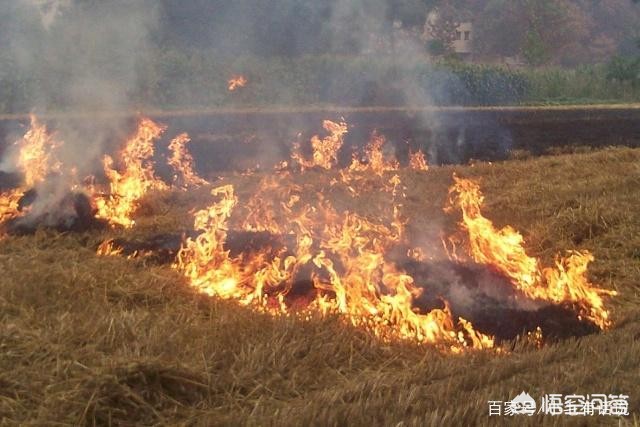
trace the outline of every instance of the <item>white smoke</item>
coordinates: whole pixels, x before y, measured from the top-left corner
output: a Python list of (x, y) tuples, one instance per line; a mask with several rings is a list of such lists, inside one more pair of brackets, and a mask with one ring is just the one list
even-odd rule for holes
[(42, 24), (45, 29), (48, 30), (59, 15), (63, 14), (63, 9), (67, 8), (71, 6), (71, 0), (21, 0), (24, 2), (33, 5), (39, 13)]
[[(35, 77), (32, 84), (28, 107), (36, 116), (69, 112), (82, 113), (83, 119), (65, 118), (56, 123), (48, 123), (62, 143), (56, 153), (65, 170), (74, 169), (80, 178), (99, 172), (102, 154), (127, 128), (126, 113), (132, 112), (142, 64), (148, 61), (151, 50), (149, 42), (158, 17), (156, 2), (141, 0), (82, 1), (78, 0), (20, 0), (13, 4), (0, 21), (0, 26), (7, 26), (9, 44), (6, 48), (18, 73)], [(62, 179), (47, 183), (47, 188), (39, 191), (34, 206), (55, 206), (69, 191), (69, 183)], [(8, 149), (1, 164), (3, 170), (12, 171), (12, 153)]]

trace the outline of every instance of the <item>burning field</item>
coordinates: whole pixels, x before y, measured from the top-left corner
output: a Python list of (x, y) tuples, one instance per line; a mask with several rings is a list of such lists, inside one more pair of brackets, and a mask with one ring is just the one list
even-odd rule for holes
[(114, 153), (105, 153), (97, 173), (85, 176), (57, 155), (65, 141), (33, 116), (29, 130), (3, 154), (16, 170), (0, 176), (0, 284), (4, 328), (1, 336), (0, 413), (12, 422), (114, 423), (236, 423), (251, 415), (258, 424), (342, 424), (349, 422), (388, 424), (405, 420), (421, 424), (486, 422), (486, 401), (510, 397), (523, 390), (546, 392), (636, 392), (637, 357), (640, 224), (637, 209), (640, 151), (620, 149), (526, 160), (444, 167), (430, 166), (422, 151), (411, 152), (407, 162), (398, 162), (383, 135), (374, 133), (345, 166), (338, 160), (349, 124), (325, 120), (324, 133), (293, 145), (290, 156), (271, 166), (217, 176), (201, 176), (189, 148), (190, 136), (143, 117)]

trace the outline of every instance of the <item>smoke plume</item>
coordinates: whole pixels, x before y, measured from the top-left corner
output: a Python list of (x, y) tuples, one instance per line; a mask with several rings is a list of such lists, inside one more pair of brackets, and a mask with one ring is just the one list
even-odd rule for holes
[[(101, 164), (100, 158), (111, 142), (127, 128), (127, 117), (121, 113), (133, 110), (133, 97), (140, 78), (140, 64), (147, 59), (151, 34), (157, 23), (157, 2), (142, 0), (83, 1), (77, 0), (21, 0), (9, 4), (0, 18), (10, 55), (17, 73), (36, 77), (30, 82), (29, 109), (40, 117), (62, 113), (60, 121), (46, 123), (56, 130), (56, 138), (63, 142), (55, 154), (67, 170), (74, 168), (79, 178), (96, 173)], [(69, 184), (66, 177), (51, 177), (43, 188), (37, 189), (38, 196), (33, 206), (34, 214), (57, 205), (68, 192)], [(16, 160), (9, 149), (3, 162), (3, 169), (10, 171)], [(77, 117), (65, 117), (64, 112), (82, 113)], [(14, 140), (18, 138), (15, 134), (9, 137)]]

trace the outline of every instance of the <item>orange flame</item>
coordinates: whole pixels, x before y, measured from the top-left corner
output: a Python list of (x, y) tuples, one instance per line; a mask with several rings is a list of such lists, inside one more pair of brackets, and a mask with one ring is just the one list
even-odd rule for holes
[(365, 150), (365, 161), (362, 162), (354, 158), (349, 168), (349, 172), (360, 172), (369, 171), (378, 176), (382, 176), (384, 172), (397, 170), (399, 165), (396, 159), (394, 158), (387, 160), (383, 151), (383, 146), (385, 145), (386, 141), (385, 137), (375, 132), (374, 132)]
[(409, 163), (409, 167), (414, 170), (421, 171), (427, 171), (429, 168), (424, 153), (419, 149), (416, 153), (410, 153)]
[(122, 248), (116, 247), (114, 243), (113, 239), (107, 239), (100, 244), (97, 249), (96, 253), (100, 256), (111, 256), (120, 255), (122, 252)]
[(476, 262), (493, 265), (512, 280), (516, 287), (529, 297), (556, 303), (566, 302), (576, 304), (580, 307), (581, 316), (589, 319), (603, 329), (610, 326), (609, 313), (604, 307), (602, 295), (614, 296), (616, 292), (599, 288), (590, 283), (586, 277), (587, 265), (595, 258), (587, 251), (580, 252), (576, 251), (571, 252), (568, 257), (556, 257), (555, 267), (542, 268), (539, 260), (528, 255), (524, 248), (524, 239), (517, 231), (508, 226), (497, 230), (490, 221), (481, 214), (483, 198), (478, 185), (472, 181), (454, 176), (455, 183), (450, 190), (451, 203), (461, 209), (463, 217), (462, 227), (468, 232), (470, 255)]
[(38, 121), (35, 115), (30, 115), (30, 128), (21, 139), (14, 143), (19, 149), (16, 161), (17, 166), (23, 177), (20, 187), (0, 194), (0, 224), (27, 212), (19, 212), (19, 202), (26, 191), (43, 182), (48, 174), (52, 171), (59, 171), (61, 164), (53, 160), (52, 150), (59, 145), (48, 131), (45, 125)]
[(208, 182), (198, 176), (194, 170), (194, 159), (187, 149), (186, 145), (190, 140), (188, 134), (182, 133), (173, 139), (170, 143), (168, 148), (171, 152), (171, 155), (168, 160), (168, 164), (172, 167), (176, 174), (174, 176), (174, 181), (180, 181), (183, 187), (206, 185)]
[[(256, 307), (273, 314), (288, 314), (295, 305), (292, 295), (298, 272), (311, 272), (311, 288), (305, 297), (305, 310), (323, 314), (336, 313), (355, 326), (366, 328), (384, 339), (410, 339), (439, 346), (454, 352), (494, 347), (494, 339), (475, 330), (472, 324), (463, 318), (455, 318), (446, 302), (443, 308), (426, 312), (416, 309), (414, 302), (425, 290), (413, 277), (388, 260), (390, 251), (408, 243), (401, 211), (404, 188), (398, 174), (379, 181), (392, 197), (386, 220), (377, 222), (351, 212), (339, 213), (320, 192), (311, 203), (304, 201), (314, 196), (309, 186), (292, 183), (290, 171), (280, 170), (276, 175), (263, 178), (256, 193), (239, 209), (234, 187), (228, 184), (210, 192), (216, 200), (211, 206), (195, 213), (194, 227), (200, 234), (184, 241), (173, 267), (184, 274), (192, 286), (202, 292)], [(525, 252), (523, 236), (509, 226), (498, 230), (481, 212), (483, 196), (477, 183), (454, 176), (454, 185), (449, 189), (450, 205), (462, 210), (462, 229), (468, 233), (470, 255), (476, 262), (491, 265), (508, 277), (516, 289), (529, 298), (557, 303), (567, 303), (578, 308), (579, 317), (589, 319), (603, 329), (610, 326), (609, 313), (604, 307), (603, 296), (613, 296), (616, 292), (595, 287), (586, 277), (587, 267), (593, 256), (588, 252), (572, 252), (566, 257), (557, 257), (554, 267), (543, 267), (540, 261)], [(143, 117), (136, 132), (126, 143), (119, 156), (120, 169), (116, 171), (112, 157), (104, 156), (104, 171), (110, 182), (108, 195), (95, 196), (98, 217), (107, 219), (112, 225), (134, 226), (133, 216), (141, 198), (150, 190), (167, 188), (153, 173), (154, 142), (163, 134), (165, 127)], [(25, 191), (43, 181), (50, 172), (61, 167), (53, 158), (54, 138), (32, 116), (31, 128), (19, 142), (20, 150), (17, 163), (24, 176), (24, 184), (19, 188), (0, 195), (0, 223), (19, 215), (18, 204)], [(324, 121), (323, 126), (330, 135), (321, 140), (317, 135), (311, 139), (313, 157), (307, 161), (296, 150), (292, 156), (302, 168), (319, 167), (327, 170), (334, 167), (347, 130), (347, 124)], [(374, 134), (366, 149), (365, 161), (354, 159), (347, 171), (339, 171), (343, 181), (361, 180), (367, 175), (382, 177), (386, 172), (398, 170), (398, 162), (383, 152), (384, 137)], [(225, 247), (233, 213), (238, 210), (244, 221), (235, 223), (247, 231), (266, 231), (281, 239), (281, 246), (233, 256)], [(193, 158), (187, 150), (188, 134), (182, 134), (171, 141), (169, 162), (183, 186), (207, 184), (193, 171)], [(123, 252), (108, 239), (97, 248), (98, 255), (117, 255)], [(420, 170), (428, 170), (424, 154), (411, 153), (410, 167)], [(427, 256), (421, 250), (409, 249), (407, 254), (416, 260)], [(533, 342), (541, 341), (541, 331), (529, 335)], [(358, 194), (353, 185), (348, 187), (354, 195)]]
[(131, 218), (138, 205), (138, 201), (149, 191), (155, 189), (165, 189), (166, 185), (154, 176), (153, 167), (151, 161), (154, 151), (154, 142), (165, 130), (164, 126), (155, 123), (149, 119), (143, 117), (140, 121), (137, 131), (127, 142), (120, 154), (120, 159), (124, 169), (120, 172), (113, 168), (114, 160), (106, 154), (103, 160), (105, 174), (110, 179), (110, 191), (108, 195), (95, 197), (98, 218), (106, 219), (113, 225), (119, 225), (130, 228), (136, 222)]
[(24, 194), (23, 190), (16, 189), (1, 193), (0, 194), (0, 224), (5, 222), (16, 217), (20, 214), (19, 209), (19, 202)]
[(336, 164), (338, 152), (344, 142), (343, 137), (348, 131), (346, 122), (335, 123), (326, 119), (323, 123), (324, 129), (330, 134), (323, 139), (316, 135), (311, 138), (311, 144), (313, 152), (311, 161), (304, 159), (297, 146), (291, 157), (303, 168), (320, 167), (327, 170), (331, 169)]
[[(371, 176), (380, 178), (387, 172), (397, 171), (399, 164), (392, 153), (385, 154), (383, 148), (386, 142), (385, 137), (375, 132), (371, 135), (371, 139), (365, 148), (364, 156), (360, 157), (355, 154), (350, 165), (347, 169), (339, 171), (341, 181), (346, 185), (352, 196), (356, 196), (360, 193), (354, 188), (369, 185), (380, 186), (379, 180), (370, 181)], [(397, 177), (393, 177), (388, 182), (384, 182), (380, 190), (396, 194), (399, 181), (396, 181)]]
[(56, 147), (52, 136), (48, 134), (46, 126), (38, 122), (37, 118), (31, 114), (31, 126), (28, 132), (24, 136), (22, 140), (18, 142), (20, 150), (17, 164), (24, 175), (24, 184), (27, 188), (31, 188), (36, 184), (42, 182), (51, 169), (59, 169), (59, 162), (51, 166), (50, 159), (50, 148)]
[[(384, 259), (384, 253), (394, 244), (402, 240), (402, 224), (389, 227), (383, 224), (375, 224), (353, 213), (338, 214), (319, 193), (319, 203), (312, 207), (301, 203), (295, 187), (269, 195), (269, 199), (278, 199), (267, 210), (279, 206), (282, 214), (260, 215), (248, 218), (243, 225), (246, 229), (263, 230), (295, 237), (295, 247), (283, 248), (274, 255), (264, 253), (240, 255), (234, 259), (224, 247), (227, 236), (229, 219), (238, 201), (232, 186), (228, 185), (213, 190), (212, 194), (220, 199), (209, 208), (195, 213), (195, 228), (202, 232), (196, 239), (187, 239), (179, 253), (175, 267), (183, 273), (194, 287), (207, 294), (236, 300), (245, 305), (251, 304), (275, 314), (286, 314), (289, 310), (285, 297), (294, 285), (295, 273), (304, 266), (316, 268), (313, 278), (314, 293), (306, 309), (324, 313), (339, 313), (353, 324), (372, 330), (375, 334), (386, 339), (408, 338), (445, 347), (453, 351), (460, 351), (466, 348), (491, 348), (494, 344), (493, 339), (474, 330), (471, 324), (463, 319), (454, 320), (448, 308), (422, 313), (414, 311), (413, 300), (422, 293), (413, 278)], [(262, 186), (275, 188), (278, 184), (273, 178), (264, 182)]]
[(228, 90), (230, 91), (234, 91), (245, 86), (246, 85), (248, 81), (247, 80), (244, 76), (240, 75), (234, 75), (228, 82)]
[(203, 231), (197, 238), (187, 240), (178, 255), (177, 265), (184, 274), (190, 279), (193, 286), (210, 295), (218, 295), (224, 298), (237, 298), (244, 302), (250, 292), (240, 286), (242, 282), (241, 268), (239, 264), (229, 257), (229, 252), (224, 249), (223, 245), (225, 241), (227, 229), (226, 223), (237, 200), (232, 186), (228, 185), (212, 190), (212, 196), (220, 196), (222, 200), (214, 204), (207, 209), (199, 211), (195, 215), (194, 229)]

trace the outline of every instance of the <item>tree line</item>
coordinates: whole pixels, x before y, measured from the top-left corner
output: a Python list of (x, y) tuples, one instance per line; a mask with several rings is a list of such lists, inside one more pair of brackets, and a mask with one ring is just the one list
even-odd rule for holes
[(238, 52), (266, 56), (293, 56), (326, 53), (357, 54), (363, 47), (363, 37), (368, 36), (392, 37), (397, 27), (414, 34), (428, 51), (430, 45), (422, 39), (428, 15), (437, 12), (446, 31), (440, 32), (445, 53), (451, 50), (451, 30), (458, 22), (471, 21), (474, 25), (474, 48), (480, 56), (488, 58), (520, 56), (530, 65), (553, 64), (567, 66), (605, 62), (617, 55), (628, 56), (638, 54), (638, 40), (640, 36), (640, 7), (637, 0), (381, 0), (375, 1), (315, 0), (237, 0), (230, 2), (219, 0), (162, 0), (160, 37), (163, 43), (180, 47), (205, 47), (228, 53)]

